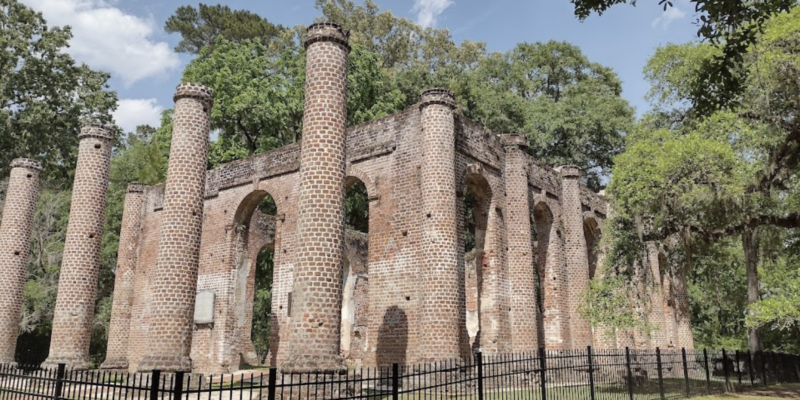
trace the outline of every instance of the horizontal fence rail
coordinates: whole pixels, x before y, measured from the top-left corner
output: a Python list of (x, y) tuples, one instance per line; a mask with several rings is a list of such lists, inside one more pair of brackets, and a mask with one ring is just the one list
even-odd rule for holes
[(527, 399), (546, 400), (662, 400), (738, 391), (775, 384), (800, 382), (800, 356), (779, 353), (726, 351), (678, 351), (596, 350), (588, 347), (584, 350), (537, 351), (529, 353), (502, 355), (484, 355), (478, 352), (472, 360), (455, 360), (415, 365), (391, 365), (373, 368), (357, 368), (337, 373), (284, 373), (273, 367), (230, 374), (204, 375), (179, 372), (167, 374), (157, 370), (147, 373), (68, 370), (63, 364), (54, 369), (44, 369), (34, 366), (0, 365), (0, 399), (65, 400), (256, 400), (434, 399), (517, 400)]

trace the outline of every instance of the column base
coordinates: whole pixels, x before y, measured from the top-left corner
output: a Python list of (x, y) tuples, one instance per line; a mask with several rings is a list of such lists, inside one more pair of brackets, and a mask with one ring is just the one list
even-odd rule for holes
[(343, 358), (339, 355), (300, 355), (286, 361), (280, 366), (283, 373), (293, 374), (310, 373), (324, 373), (329, 374), (344, 373), (348, 370)]
[(116, 358), (114, 359), (107, 359), (101, 364), (100, 369), (111, 370), (127, 370), (129, 366), (128, 360), (125, 358)]
[(154, 370), (159, 370), (165, 372), (176, 372), (180, 371), (187, 372), (192, 372), (192, 362), (190, 358), (182, 356), (177, 357), (171, 356), (146, 356), (142, 361), (137, 368), (137, 372), (150, 372)]
[(90, 364), (88, 358), (52, 357), (48, 357), (44, 363), (42, 363), (41, 368), (48, 369), (53, 369), (57, 368), (59, 364), (65, 364), (67, 369), (76, 370), (90, 370)]

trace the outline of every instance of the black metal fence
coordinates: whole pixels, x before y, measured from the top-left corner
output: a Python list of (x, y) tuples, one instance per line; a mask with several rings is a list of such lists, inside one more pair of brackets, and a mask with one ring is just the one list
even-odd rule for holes
[(169, 374), (158, 371), (139, 373), (70, 370), (61, 365), (56, 369), (27, 368), (9, 365), (0, 365), (0, 399), (107, 400), (125, 399), (162, 400), (248, 400), (393, 399), (471, 399), (634, 400), (679, 398), (743, 390), (775, 384), (800, 382), (800, 356), (786, 354), (713, 351), (676, 351), (594, 350), (590, 347), (579, 351), (543, 351), (521, 354), (489, 356), (478, 354), (469, 362), (458, 360), (419, 365), (394, 365), (377, 368), (358, 368), (335, 374), (313, 373), (291, 374), (272, 368), (219, 375), (203, 375), (178, 372)]

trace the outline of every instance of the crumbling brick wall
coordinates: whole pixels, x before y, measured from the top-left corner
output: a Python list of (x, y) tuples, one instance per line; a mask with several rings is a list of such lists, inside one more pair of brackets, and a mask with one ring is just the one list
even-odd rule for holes
[[(380, 365), (469, 356), (469, 352), (506, 353), (524, 348), (564, 349), (587, 344), (620, 345), (624, 339), (605, 340), (576, 313), (577, 287), (587, 288), (591, 267), (596, 269), (603, 254), (591, 252), (586, 243), (597, 240), (608, 212), (605, 198), (579, 185), (573, 169), (566, 174), (540, 163), (505, 140), (458, 113), (454, 97), (445, 91), (426, 92), (422, 102), (393, 115), (344, 130), (344, 179), (339, 196), (352, 181), (362, 181), (368, 190), (369, 232), (361, 262), (344, 250), (348, 265), (329, 277), (337, 292), (347, 289), (332, 312), (340, 324), (343, 297), (350, 327), (349, 343), (326, 343), (326, 358), (332, 345), (352, 364)], [(213, 293), (215, 301), (198, 305), (213, 308), (213, 323), (194, 324), (191, 348), (192, 368), (199, 372), (223, 372), (237, 369), (243, 358), (252, 362), (249, 334), (252, 312), (252, 266), (259, 250), (269, 242), (274, 249), (272, 328), (268, 364), (291, 367), (306, 350), (294, 323), (298, 306), (306, 307), (305, 299), (295, 297), (297, 268), (301, 251), (314, 243), (299, 243), (298, 231), (302, 193), (301, 182), (301, 144), (293, 144), (207, 171), (196, 291)], [(141, 234), (120, 245), (138, 249), (127, 354), (130, 369), (137, 369), (147, 348), (152, 322), (153, 273), (163, 216), (164, 186), (145, 187), (141, 211)], [(264, 217), (255, 213), (256, 206), (269, 194), (278, 208), (271, 228), (258, 227)], [(466, 233), (474, 235), (476, 247), (471, 256), (465, 253)], [(472, 221), (464, 221), (467, 197), (475, 199)], [(430, 272), (435, 260), (445, 268), (446, 280)], [(515, 314), (511, 307), (523, 303), (534, 309)], [(315, 229), (315, 220), (306, 215), (306, 229)], [(519, 229), (529, 229), (529, 235), (517, 236)], [(443, 251), (435, 243), (446, 243), (447, 251)], [(322, 26), (334, 35), (337, 28)]]

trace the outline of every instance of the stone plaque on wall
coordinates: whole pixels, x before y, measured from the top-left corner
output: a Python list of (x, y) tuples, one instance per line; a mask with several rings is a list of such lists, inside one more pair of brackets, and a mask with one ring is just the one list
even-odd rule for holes
[(214, 320), (214, 313), (215, 293), (211, 291), (202, 291), (197, 294), (194, 313), (194, 324), (213, 324)]

